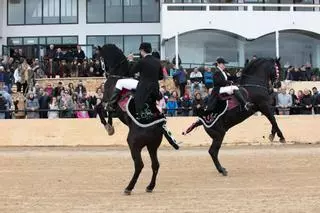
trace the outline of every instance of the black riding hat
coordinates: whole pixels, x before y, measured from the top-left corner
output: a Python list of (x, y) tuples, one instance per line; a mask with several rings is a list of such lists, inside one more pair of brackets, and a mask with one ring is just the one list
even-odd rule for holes
[(151, 53), (152, 52), (152, 48), (150, 43), (144, 42), (140, 44), (139, 50), (142, 50), (146, 52), (147, 53)]
[(228, 64), (228, 62), (223, 59), (225, 58), (219, 57), (215, 60), (217, 61), (213, 64), (216, 65), (221, 63), (224, 64)]

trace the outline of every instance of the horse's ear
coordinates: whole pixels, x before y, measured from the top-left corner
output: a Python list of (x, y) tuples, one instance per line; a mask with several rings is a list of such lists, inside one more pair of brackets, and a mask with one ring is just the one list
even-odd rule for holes
[(278, 62), (280, 62), (281, 58), (282, 57), (277, 57), (276, 60)]

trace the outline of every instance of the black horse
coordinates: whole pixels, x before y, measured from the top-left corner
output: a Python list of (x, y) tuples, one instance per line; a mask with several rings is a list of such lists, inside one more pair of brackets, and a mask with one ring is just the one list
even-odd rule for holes
[[(100, 103), (96, 109), (101, 122), (105, 127), (109, 135), (114, 135), (114, 129), (112, 125), (112, 117), (117, 116), (123, 123), (129, 127), (129, 132), (127, 137), (127, 141), (130, 149), (135, 169), (134, 174), (129, 184), (125, 189), (125, 194), (129, 195), (133, 189), (144, 166), (141, 155), (142, 149), (146, 146), (150, 155), (152, 166), (153, 175), (150, 184), (146, 187), (146, 192), (152, 192), (156, 184), (156, 180), (159, 168), (159, 163), (157, 155), (157, 151), (161, 143), (163, 136), (164, 135), (172, 146), (176, 149), (180, 148), (172, 137), (170, 132), (165, 128), (165, 121), (157, 122), (153, 125), (146, 126), (142, 127), (138, 125), (132, 116), (128, 115), (128, 113), (123, 111), (119, 105), (117, 105), (116, 112), (111, 113), (105, 110), (103, 104), (108, 102), (116, 83), (118, 79), (129, 77), (129, 67), (127, 59), (119, 48), (112, 44), (105, 44), (100, 50), (102, 65), (105, 63), (108, 68), (108, 75), (104, 87), (104, 100)], [(108, 116), (108, 121), (107, 123), (104, 116)]]
[(281, 85), (279, 78), (280, 59), (270, 59), (260, 58), (252, 61), (243, 69), (240, 81), (240, 90), (247, 99), (255, 105), (250, 111), (243, 110), (241, 106), (237, 106), (227, 111), (228, 105), (233, 103), (230, 103), (236, 99), (230, 96), (225, 99), (229, 99), (227, 103), (223, 102), (217, 102), (221, 107), (219, 113), (213, 119), (209, 119), (198, 117), (201, 122), (197, 122), (191, 125), (184, 134), (186, 134), (199, 125), (203, 124), (206, 132), (213, 140), (209, 152), (216, 167), (219, 173), (220, 173), (227, 177), (227, 170), (223, 167), (221, 165), (218, 159), (218, 154), (225, 135), (228, 130), (248, 118), (256, 112), (259, 111), (269, 120), (272, 125), (271, 133), (269, 137), (270, 141), (273, 141), (276, 133), (280, 139), (280, 142), (285, 143), (285, 139), (277, 123), (274, 115), (272, 112), (270, 102), (270, 91), (274, 89), (271, 87), (280, 87)]

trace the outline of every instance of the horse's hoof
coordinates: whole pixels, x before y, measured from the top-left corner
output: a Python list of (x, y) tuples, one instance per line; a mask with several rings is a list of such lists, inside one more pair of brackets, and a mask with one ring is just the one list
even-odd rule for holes
[(273, 142), (275, 136), (272, 134), (270, 134), (269, 137), (269, 141), (272, 142)]
[(286, 142), (285, 138), (281, 138), (283, 139), (280, 139), (280, 143), (286, 143)]
[(124, 195), (131, 195), (131, 192), (133, 191), (126, 189), (124, 191)]
[(228, 171), (224, 168), (219, 172), (224, 176), (228, 176)]
[(106, 131), (107, 131), (109, 136), (113, 135), (115, 131), (113, 126), (109, 125), (111, 124), (106, 124), (105, 127)]
[(153, 191), (154, 190), (148, 187), (146, 189), (147, 194), (148, 193), (152, 193)]

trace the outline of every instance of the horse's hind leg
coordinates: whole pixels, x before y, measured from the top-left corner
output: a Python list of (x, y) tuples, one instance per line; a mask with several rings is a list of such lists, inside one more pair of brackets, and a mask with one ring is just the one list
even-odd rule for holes
[(281, 144), (286, 142), (282, 132), (279, 127), (276, 120), (274, 115), (272, 113), (268, 105), (263, 105), (259, 107), (259, 109), (263, 115), (265, 115), (270, 122), (272, 126), (271, 135), (270, 133), (269, 140), (272, 142), (276, 133), (277, 133), (277, 135), (280, 139)]
[(141, 153), (142, 147), (135, 147), (134, 143), (133, 142), (131, 146), (129, 141), (129, 144), (133, 161), (134, 161), (134, 165), (135, 169), (133, 176), (129, 184), (125, 189), (124, 193), (127, 195), (130, 195), (137, 181), (142, 170), (144, 166), (144, 164), (142, 160)]
[(222, 136), (216, 136), (219, 134), (215, 134), (215, 139), (213, 139), (212, 144), (209, 150), (209, 154), (210, 154), (215, 165), (219, 173), (220, 173), (224, 176), (227, 176), (228, 173), (226, 169), (223, 167), (221, 165), (218, 158), (219, 151), (221, 147), (222, 142), (224, 137), (224, 135)]
[(156, 184), (156, 180), (160, 165), (158, 159), (157, 155), (157, 151), (159, 146), (155, 147), (154, 148), (154, 144), (150, 144), (152, 145), (147, 146), (150, 155), (152, 166), (152, 173), (153, 171), (152, 178), (150, 183), (146, 188), (146, 192), (152, 192)]

